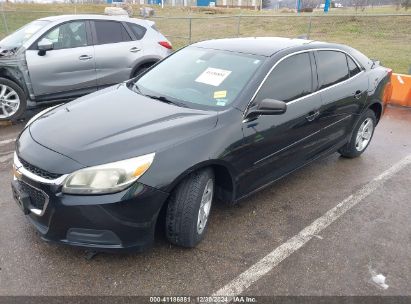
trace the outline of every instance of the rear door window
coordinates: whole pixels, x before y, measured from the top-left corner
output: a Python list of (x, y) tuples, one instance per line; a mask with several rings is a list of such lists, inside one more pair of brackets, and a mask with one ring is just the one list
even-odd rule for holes
[(349, 78), (349, 72), (345, 53), (336, 51), (317, 51), (317, 67), (319, 82), (319, 90), (333, 85), (345, 80)]
[(142, 26), (135, 24), (131, 23), (127, 23), (127, 24), (130, 28), (136, 38), (136, 40), (139, 40), (143, 38), (147, 30), (147, 29)]
[(268, 77), (261, 88), (256, 98), (257, 102), (267, 98), (288, 102), (312, 93), (312, 73), (309, 53), (301, 53), (287, 58), (280, 62), (274, 69)]
[(112, 21), (94, 21), (96, 33), (96, 37), (97, 39), (96, 44), (107, 44), (123, 42), (128, 41), (132, 41), (130, 36), (124, 27), (120, 22)]

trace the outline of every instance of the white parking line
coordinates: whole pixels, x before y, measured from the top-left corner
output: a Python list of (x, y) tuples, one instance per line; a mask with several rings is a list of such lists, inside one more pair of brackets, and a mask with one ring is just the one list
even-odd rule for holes
[(302, 247), (316, 235), (317, 235), (323, 230), (372, 193), (384, 183), (402, 169), (411, 163), (411, 154), (403, 159), (365, 185), (355, 193), (349, 196), (301, 231), (257, 262), (226, 285), (214, 293), (213, 296), (226, 296), (233, 297), (241, 295), (245, 290), (269, 272), (280, 263), (293, 253)]
[(13, 142), (17, 139), (8, 139), (0, 141), (0, 146), (8, 144)]

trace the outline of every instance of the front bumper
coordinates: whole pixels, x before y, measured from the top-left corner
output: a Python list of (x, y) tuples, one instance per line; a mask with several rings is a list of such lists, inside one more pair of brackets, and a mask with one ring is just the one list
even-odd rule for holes
[(98, 195), (68, 195), (61, 192), (61, 186), (42, 183), (17, 172), (12, 183), (13, 194), (31, 222), (37, 229), (44, 240), (77, 246), (106, 250), (132, 249), (143, 250), (151, 246), (153, 241), (157, 217), (163, 204), (169, 194), (137, 182), (126, 190), (114, 194)]

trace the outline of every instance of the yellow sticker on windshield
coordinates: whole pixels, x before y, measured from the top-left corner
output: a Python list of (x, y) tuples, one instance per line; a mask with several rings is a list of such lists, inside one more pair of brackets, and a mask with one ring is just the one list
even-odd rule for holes
[(214, 94), (214, 99), (223, 98), (225, 98), (227, 95), (227, 91), (225, 90), (223, 91), (215, 91)]

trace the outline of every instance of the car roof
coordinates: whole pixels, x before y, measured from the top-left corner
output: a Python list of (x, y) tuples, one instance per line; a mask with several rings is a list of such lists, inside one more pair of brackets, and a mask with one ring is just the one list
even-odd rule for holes
[(42, 20), (54, 22), (62, 22), (66, 21), (83, 19), (98, 20), (107, 20), (124, 21), (140, 23), (144, 23), (144, 20), (135, 18), (131, 18), (127, 16), (111, 16), (107, 15), (89, 14), (78, 14), (74, 15), (64, 15), (50, 16), (38, 19), (38, 20)]
[(279, 51), (284, 49), (303, 46), (304, 45), (312, 43), (314, 41), (310, 40), (293, 38), (271, 37), (249, 37), (245, 38), (237, 38), (217, 39), (204, 41), (193, 44), (196, 47), (213, 49), (237, 52), (257, 55), (266, 56), (270, 56)]

